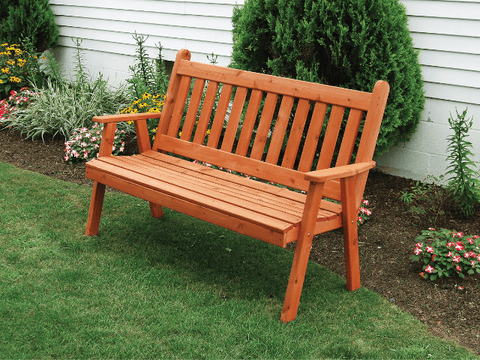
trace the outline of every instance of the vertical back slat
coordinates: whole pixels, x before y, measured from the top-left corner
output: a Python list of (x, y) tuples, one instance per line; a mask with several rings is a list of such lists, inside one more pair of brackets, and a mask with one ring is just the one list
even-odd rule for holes
[(181, 140), (190, 141), (195, 123), (196, 122), (199, 105), (201, 101), (204, 87), (205, 83), (204, 79), (195, 78), (194, 88), (190, 100), (189, 107), (187, 113), (182, 130)]
[(221, 148), (223, 151), (232, 152), (233, 146), (235, 140), (239, 122), (242, 114), (245, 101), (247, 94), (247, 89), (243, 87), (237, 87), (234, 100), (228, 122)]
[(218, 82), (210, 81), (208, 85), (206, 94), (204, 100), (198, 124), (195, 133), (194, 140), (193, 142), (197, 144), (203, 144), (210, 120), (210, 117), (212, 112), (216, 97), (218, 88)]
[(232, 85), (225, 84), (222, 89), (215, 116), (212, 126), (210, 134), (208, 140), (207, 146), (217, 148), (222, 131), (230, 100), (232, 93), (233, 89)]
[(312, 165), (319, 140), (323, 126), (324, 121), (327, 109), (327, 104), (323, 103), (316, 103), (308, 131), (304, 147), (302, 153), (300, 162), (298, 170), (303, 172), (307, 172), (312, 170)]
[(294, 101), (294, 98), (290, 96), (283, 96), (282, 101), (271, 140), (266, 160), (266, 163), (277, 164), (278, 160), (283, 144), (285, 137), (286, 128), (287, 128)]
[(254, 89), (252, 92), (249, 103), (247, 111), (240, 136), (238, 144), (236, 150), (236, 155), (246, 156), (249, 146), (252, 133), (256, 120), (263, 93), (259, 90)]
[(301, 139), (303, 134), (306, 121), (310, 108), (310, 101), (304, 99), (300, 99), (297, 108), (293, 124), (291, 129), (284, 156), (281, 166), (287, 168), (292, 169), (295, 163)]
[(358, 132), (363, 114), (363, 111), (355, 109), (351, 109), (342, 142), (338, 157), (337, 159), (336, 166), (346, 165), (350, 164)]
[(173, 111), (172, 116), (168, 130), (167, 135), (170, 136), (176, 137), (178, 133), (179, 129), (180, 123), (182, 119), (183, 112), (188, 95), (190, 87), (191, 81), (191, 77), (183, 76), (181, 80), (180, 85), (178, 91), (177, 100), (174, 107)]
[(252, 150), (250, 157), (257, 160), (261, 160), (264, 152), (266, 143), (270, 129), (271, 124), (272, 120), (275, 110), (278, 98), (278, 95), (273, 93), (268, 93), (266, 99), (265, 104), (262, 110), (262, 114), (255, 138), (254, 144)]
[(340, 106), (333, 105), (329, 119), (326, 132), (322, 146), (319, 159), (317, 166), (317, 170), (323, 169), (330, 168), (337, 141), (338, 136), (342, 121), (345, 108)]

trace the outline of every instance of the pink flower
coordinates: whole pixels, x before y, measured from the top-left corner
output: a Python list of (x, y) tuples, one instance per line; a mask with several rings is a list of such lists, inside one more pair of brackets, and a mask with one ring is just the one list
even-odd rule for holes
[(364, 205), (369, 205), (369, 201), (368, 200), (364, 200), (362, 201)]
[(453, 242), (448, 242), (446, 246), (448, 247), (452, 247), (456, 244)]
[(65, 155), (64, 160), (67, 161), (69, 160), (69, 156), (67, 155)]
[(359, 216), (357, 220), (361, 223), (359, 224), (362, 224), (364, 220), (363, 219), (363, 218)]
[(474, 257), (477, 255), (472, 251), (470, 251), (469, 254), (470, 257)]
[(461, 267), (459, 266), (461, 265), (457, 265), (456, 268), (459, 272), (462, 271)]
[(431, 246), (427, 246), (426, 249), (427, 252), (429, 253), (433, 253), (434, 251), (434, 250)]
[(437, 231), (433, 228), (429, 228), (430, 231)]
[(88, 145), (84, 142), (82, 142), (81, 145), (81, 147), (85, 147)]
[(473, 245), (474, 244), (474, 240), (472, 238), (468, 238), (467, 241), (471, 244)]
[(454, 256), (453, 258), (453, 262), (458, 262), (456, 263), (460, 262), (460, 256)]
[(86, 151), (84, 151), (84, 154), (83, 156), (86, 160), (88, 157), (88, 152)]
[(424, 272), (420, 272), (419, 274), (424, 280), (425, 278), (425, 273)]
[(414, 253), (416, 254), (414, 255), (419, 255), (422, 251), (420, 248), (416, 247)]
[(457, 242), (455, 246), (455, 249), (460, 251), (465, 249), (463, 245), (463, 243), (459, 242)]
[(438, 256), (434, 254), (434, 256), (433, 254), (431, 259), (434, 263), (435, 260), (435, 257)]
[(450, 257), (454, 254), (451, 252), (451, 251), (450, 252), (449, 251), (447, 255), (445, 256)]
[(457, 232), (459, 233), (455, 233), (451, 236), (454, 237), (463, 237), (463, 233), (461, 232)]
[(472, 267), (475, 266), (476, 262), (477, 261), (473, 260), (471, 262)]
[(477, 260), (480, 261), (480, 254), (477, 255)]
[(470, 256), (471, 255), (467, 252), (465, 252), (464, 255), (465, 258), (469, 258)]
[(426, 272), (431, 273), (435, 270), (432, 266), (428, 265), (425, 269)]
[(420, 248), (423, 247), (423, 243), (417, 243), (416, 246)]

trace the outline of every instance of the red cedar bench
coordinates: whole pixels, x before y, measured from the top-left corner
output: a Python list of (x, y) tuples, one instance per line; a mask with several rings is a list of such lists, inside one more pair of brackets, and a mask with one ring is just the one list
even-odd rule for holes
[[(176, 57), (162, 114), (131, 114), (94, 117), (94, 121), (105, 124), (99, 158), (86, 164), (86, 177), (94, 180), (94, 184), (85, 235), (94, 235), (98, 233), (104, 194), (106, 185), (149, 201), (152, 216), (161, 218), (163, 206), (281, 247), (297, 241), (281, 319), (285, 322), (295, 320), (312, 242), (314, 235), (344, 227), (347, 288), (352, 291), (360, 287), (360, 275), (357, 230), (357, 217), (369, 170), (376, 165), (372, 159), (389, 89), (388, 82), (378, 81), (371, 93), (357, 91), (192, 62), (188, 50), (180, 50)], [(140, 154), (132, 156), (112, 156), (112, 145), (117, 122), (134, 120)], [(160, 117), (157, 134), (152, 148), (149, 140), (146, 119)], [(261, 182), (194, 163), (193, 159), (266, 180)], [(329, 121), (321, 148), (317, 149), (324, 121)], [(307, 192), (301, 193), (271, 185), (268, 181)], [(344, 131), (340, 131), (342, 120), (348, 108), (348, 121)], [(354, 144), (360, 131), (362, 136), (358, 147)], [(169, 154), (179, 155), (193, 160), (185, 160)], [(335, 166), (330, 166), (337, 150)], [(272, 119), (277, 120), (272, 131)], [(341, 201), (341, 205), (326, 199)], [(259, 109), (264, 104), (260, 116)], [(314, 161), (318, 161), (313, 171)]]

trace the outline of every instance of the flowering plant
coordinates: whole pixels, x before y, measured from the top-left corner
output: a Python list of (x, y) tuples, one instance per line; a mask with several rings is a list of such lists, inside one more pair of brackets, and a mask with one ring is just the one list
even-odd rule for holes
[(370, 218), (370, 215), (373, 213), (366, 207), (369, 205), (369, 201), (365, 199), (363, 199), (362, 202), (362, 206), (360, 207), (358, 216), (357, 220), (357, 224), (360, 225)]
[(15, 116), (16, 111), (24, 109), (36, 99), (39, 95), (36, 93), (31, 91), (26, 87), (19, 89), (19, 92), (12, 90), (9, 97), (0, 101), (0, 128), (5, 122), (7, 125), (11, 117)]
[[(89, 161), (97, 157), (99, 152), (103, 129), (103, 125), (94, 124), (90, 129), (84, 127), (73, 132), (71, 138), (65, 144), (65, 153), (64, 160), (72, 163), (75, 161), (83, 161), (81, 160)], [(116, 129), (116, 134), (114, 138), (114, 144), (112, 148), (112, 154), (117, 155), (125, 151), (125, 143), (123, 140), (125, 131)]]
[(439, 231), (432, 228), (428, 230), (424, 230), (421, 235), (416, 238), (416, 246), (414, 251), (415, 255), (411, 256), (412, 261), (418, 261), (423, 259), (424, 264), (423, 271), (418, 274), (423, 278), (434, 281), (438, 278), (448, 277), (455, 274), (464, 279), (465, 274), (472, 275), (476, 272), (480, 273), (480, 236), (467, 236), (460, 232), (443, 229)]
[[(144, 93), (141, 99), (136, 99), (130, 106), (125, 108), (121, 110), (121, 114), (138, 113), (160, 113), (164, 104), (165, 95), (153, 95), (149, 93)], [(150, 139), (154, 140), (157, 129), (158, 123), (158, 119), (148, 119), (147, 124), (149, 131), (149, 135)], [(134, 122), (126, 122), (130, 125)]]
[(0, 45), (0, 94), (4, 94), (6, 95), (12, 90), (17, 90), (27, 85), (28, 81), (27, 79), (30, 68), (29, 63), (31, 56), (25, 51), (20, 48), (20, 45), (16, 44), (9, 45), (7, 42)]

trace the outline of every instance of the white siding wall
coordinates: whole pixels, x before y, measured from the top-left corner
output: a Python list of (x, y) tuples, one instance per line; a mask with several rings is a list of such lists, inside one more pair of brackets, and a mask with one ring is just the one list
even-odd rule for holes
[[(69, 38), (76, 37), (84, 39), (82, 44), (86, 63), (92, 74), (100, 71), (114, 83), (125, 79), (128, 75), (128, 66), (132, 64), (136, 46), (131, 34), (135, 32), (150, 35), (147, 45), (150, 56), (156, 56), (154, 44), (160, 42), (164, 48), (164, 58), (173, 61), (177, 51), (182, 48), (190, 49), (194, 61), (208, 62), (206, 55), (213, 53), (219, 55), (219, 64), (224, 66), (229, 63), (231, 52), (231, 16), (235, 3), (242, 4), (243, 0), (50, 0), (60, 32), (60, 47), (55, 52), (61, 64), (71, 69), (75, 46)], [(418, 131), (410, 141), (395, 148), (377, 160), (379, 167), (385, 171), (407, 177), (421, 180), (428, 175), (438, 176), (444, 173), (446, 168), (446, 137), (451, 134), (448, 123), (450, 112), (455, 116), (456, 107), (460, 113), (468, 106), (468, 116), (474, 116), (474, 127), (468, 139), (474, 144), (475, 161), (480, 162), (480, 0), (444, 1), (403, 0), (409, 17), (409, 24), (415, 48), (420, 50), (420, 61), (425, 84), (426, 105)]]
[(447, 121), (451, 113), (456, 117), (456, 108), (460, 114), (468, 107), (467, 117), (474, 117), (474, 124), (468, 139), (473, 145), (474, 161), (480, 162), (480, 0), (460, 1), (437, 1), (403, 0), (409, 19), (409, 25), (415, 48), (420, 50), (419, 60), (422, 66), (422, 70), (426, 100), (425, 109), (418, 129), (411, 141), (394, 148), (385, 155), (376, 159), (380, 168), (392, 173), (420, 180), (429, 175), (438, 176), (444, 174), (448, 164), (445, 160), (447, 144), (446, 137), (452, 134)]
[(155, 44), (160, 42), (164, 49), (162, 54), (166, 60), (173, 61), (178, 50), (186, 48), (192, 52), (192, 59), (196, 61), (208, 62), (207, 55), (212, 53), (217, 54), (219, 65), (229, 65), (232, 41), (231, 33), (232, 27), (230, 20), (236, 0), (170, 0), (166, 1), (160, 0), (50, 0), (51, 8), (55, 14), (60, 33), (59, 47), (55, 52), (58, 60), (71, 71), (76, 47), (70, 38), (81, 38), (86, 63), (93, 75), (100, 71), (115, 84), (129, 76), (127, 67), (133, 63), (136, 46), (132, 35), (135, 33), (149, 35), (146, 45), (150, 56), (156, 57)]

